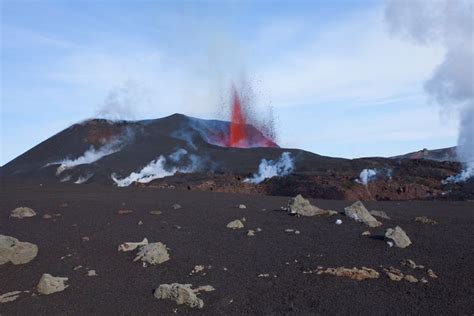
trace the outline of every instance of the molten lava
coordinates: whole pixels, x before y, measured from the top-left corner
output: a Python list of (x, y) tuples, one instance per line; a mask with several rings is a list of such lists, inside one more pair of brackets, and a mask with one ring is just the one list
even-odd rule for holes
[(233, 92), (231, 119), (230, 124), (229, 137), (227, 147), (247, 147), (246, 140), (246, 122), (242, 112), (241, 103), (240, 98), (235, 88), (234, 87)]

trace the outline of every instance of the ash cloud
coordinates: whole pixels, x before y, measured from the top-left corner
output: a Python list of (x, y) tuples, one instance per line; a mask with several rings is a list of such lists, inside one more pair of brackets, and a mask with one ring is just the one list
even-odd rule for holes
[(295, 169), (294, 161), (289, 152), (284, 152), (277, 161), (262, 159), (259, 165), (258, 170), (251, 178), (246, 179), (243, 181), (255, 184), (259, 184), (266, 179), (271, 178), (277, 176), (284, 176), (290, 174)]
[(131, 80), (127, 80), (121, 85), (112, 89), (107, 95), (103, 103), (96, 113), (96, 117), (115, 121), (118, 120), (131, 120), (136, 119), (138, 113), (137, 106), (142, 103), (146, 92), (142, 90), (138, 84)]
[(404, 37), (421, 45), (441, 44), (445, 50), (445, 55), (443, 60), (434, 71), (432, 77), (425, 82), (424, 88), (433, 100), (449, 112), (458, 112), (460, 117), (457, 153), (459, 160), (466, 166), (459, 178), (466, 179), (474, 175), (474, 49), (473, 5), (471, 1), (465, 0), (444, 0), (434, 1), (412, 0), (390, 0), (387, 5), (385, 11), (385, 17), (392, 34)]

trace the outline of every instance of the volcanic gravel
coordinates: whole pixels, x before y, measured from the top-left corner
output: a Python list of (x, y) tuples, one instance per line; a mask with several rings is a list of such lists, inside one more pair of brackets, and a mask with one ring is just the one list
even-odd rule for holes
[[(117, 188), (109, 186), (2, 181), (0, 197), (0, 233), (37, 244), (39, 248), (38, 256), (28, 264), (15, 266), (10, 263), (0, 266), (0, 294), (18, 290), (30, 290), (15, 301), (0, 305), (0, 315), (29, 314), (173, 314), (283, 314), (472, 314), (474, 310), (474, 248), (472, 243), (474, 220), (474, 202), (366, 202), (367, 209), (385, 211), (391, 220), (382, 219), (383, 227), (371, 229), (342, 215), (327, 217), (296, 217), (288, 215), (281, 207), (287, 204), (289, 197), (277, 197), (129, 187)], [(157, 300), (152, 293), (162, 283), (176, 283), (213, 286), (216, 290), (198, 295), (204, 302), (204, 309), (193, 309), (170, 300)], [(146, 237), (151, 242), (162, 242), (168, 246), (171, 259), (161, 264), (144, 268), (140, 262), (132, 262), (136, 252), (117, 252), (117, 246), (124, 242), (137, 242)], [(319, 267), (368, 267), (380, 272), (380, 279), (357, 281), (328, 275), (306, 274), (302, 272)], [(43, 273), (69, 278), (66, 291), (45, 296), (32, 294)], [(382, 237), (386, 229), (398, 225), (404, 229), (414, 244), (405, 249), (390, 248)], [(390, 266), (428, 280), (428, 284), (390, 281), (382, 269)], [(9, 217), (10, 211), (19, 206), (31, 207), (37, 212), (37, 216), (20, 220)], [(316, 206), (341, 212), (350, 201), (310, 200)], [(227, 222), (245, 217), (245, 229), (235, 230), (226, 228)], [(412, 270), (399, 264), (405, 258), (425, 266), (426, 270)], [(418, 216), (426, 216), (437, 221), (438, 225), (427, 225), (413, 220)], [(205, 273), (190, 274), (196, 265), (205, 265)], [(427, 278), (426, 269), (431, 269), (438, 275), (437, 279)], [(300, 231), (300, 235), (284, 233), (288, 228)], [(87, 270), (95, 270), (98, 276), (88, 277)], [(249, 229), (257, 231), (254, 237), (246, 236)], [(118, 214), (119, 209), (134, 210), (127, 214)], [(43, 214), (51, 214), (51, 219), (42, 219)], [(360, 235), (370, 229), (372, 236)], [(149, 212), (159, 210), (163, 213), (155, 215)], [(337, 219), (342, 219), (342, 225), (334, 224)], [(239, 204), (246, 204), (246, 209), (239, 209)], [(182, 208), (172, 209), (177, 202)]]

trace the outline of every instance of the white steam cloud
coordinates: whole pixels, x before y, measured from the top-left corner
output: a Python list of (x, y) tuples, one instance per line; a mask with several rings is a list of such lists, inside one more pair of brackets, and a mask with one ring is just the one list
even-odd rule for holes
[(360, 178), (355, 181), (364, 185), (367, 186), (369, 182), (375, 179), (377, 175), (377, 171), (374, 169), (363, 169), (360, 174), (359, 177)]
[(59, 175), (66, 170), (74, 168), (76, 166), (84, 164), (90, 164), (95, 162), (106, 156), (110, 155), (121, 150), (122, 146), (119, 141), (115, 140), (115, 141), (110, 142), (97, 149), (92, 146), (82, 155), (74, 159), (67, 159), (47, 164), (46, 166), (60, 164), (56, 171), (56, 175)]
[(81, 184), (86, 183), (91, 177), (92, 179), (93, 173), (89, 173), (83, 176), (81, 176), (73, 183), (77, 184)]
[(435, 1), (421, 0), (390, 0), (385, 11), (385, 16), (392, 33), (404, 36), (422, 45), (441, 44), (445, 49), (444, 61), (434, 70), (433, 76), (425, 83), (425, 90), (437, 103), (449, 111), (459, 111), (460, 119), (457, 153), (459, 159), (465, 167), (458, 179), (467, 179), (474, 175), (474, 49), (473, 5), (471, 0), (439, 0)]
[(378, 177), (382, 177), (388, 179), (392, 179), (393, 170), (390, 168), (384, 168), (380, 169), (363, 169), (360, 174), (358, 179), (355, 180), (356, 182), (364, 185), (367, 186), (369, 182), (376, 180)]
[(277, 161), (262, 159), (259, 165), (257, 173), (253, 174), (253, 176), (244, 180), (244, 182), (247, 182), (255, 184), (259, 184), (266, 179), (271, 178), (277, 176), (284, 176), (290, 174), (295, 169), (294, 162), (289, 152), (284, 152), (281, 156)]
[[(190, 163), (186, 167), (170, 166), (172, 167), (167, 166), (167, 159), (162, 154), (158, 158), (152, 161), (138, 172), (133, 172), (128, 176), (120, 180), (115, 173), (111, 175), (112, 180), (120, 187), (128, 186), (134, 182), (144, 183), (148, 183), (153, 180), (156, 179), (174, 175), (177, 172), (186, 173), (190, 173), (201, 167), (202, 159), (195, 155), (189, 155), (189, 159)], [(179, 149), (168, 156), (168, 160), (177, 163), (185, 156), (187, 155), (187, 151), (183, 149)]]

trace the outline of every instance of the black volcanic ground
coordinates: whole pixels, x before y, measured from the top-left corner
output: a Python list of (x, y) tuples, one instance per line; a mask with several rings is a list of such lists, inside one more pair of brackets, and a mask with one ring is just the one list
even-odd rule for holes
[[(129, 187), (123, 188), (93, 184), (77, 185), (52, 181), (7, 181), (4, 177), (1, 182), (0, 205), (0, 233), (38, 244), (40, 254), (32, 261), (24, 265), (5, 264), (0, 267), (0, 294), (16, 290), (33, 290), (43, 273), (67, 277), (69, 286), (65, 291), (47, 296), (25, 293), (14, 302), (0, 304), (1, 315), (52, 314), (134, 314), (245, 314), (329, 314), (333, 315), (350, 314), (471, 314), (474, 310), (474, 284), (472, 234), (474, 223), (473, 202), (367, 202), (368, 209), (384, 210), (392, 219), (380, 219), (385, 225), (373, 230), (342, 215), (328, 218), (294, 218), (279, 208), (287, 204), (289, 197), (274, 197)], [(172, 282), (211, 285), (217, 290), (199, 295), (205, 303), (203, 310), (192, 310), (185, 306), (178, 306), (172, 301), (158, 300), (153, 297), (153, 290), (161, 284)], [(132, 262), (134, 254), (117, 252), (118, 245), (126, 241), (139, 241), (144, 238), (165, 243), (170, 249), (171, 260), (160, 265), (143, 268), (139, 262)], [(402, 259), (410, 259), (433, 270), (439, 277), (426, 284), (390, 281), (382, 271), (383, 267), (394, 266), (419, 278), (427, 275), (425, 270), (411, 270), (400, 265)], [(332, 276), (302, 273), (318, 267), (369, 267), (381, 272), (380, 279), (357, 281)], [(380, 237), (387, 227), (402, 226), (414, 243), (406, 249), (390, 248)], [(29, 206), (37, 211), (37, 216), (20, 220), (9, 218), (10, 211), (17, 206)], [(350, 203), (346, 201), (312, 200), (315, 205), (340, 211)], [(230, 230), (225, 227), (229, 221), (246, 217), (245, 230)], [(189, 274), (197, 264), (212, 265), (205, 276)], [(426, 225), (413, 220), (422, 214), (438, 221), (439, 225)], [(263, 230), (254, 237), (246, 237), (246, 231), (259, 227)], [(97, 270), (97, 277), (87, 277), (85, 267)], [(287, 227), (301, 231), (299, 235), (284, 233)], [(120, 215), (116, 212), (120, 209), (131, 209), (133, 213)], [(62, 214), (49, 220), (41, 217), (46, 214)], [(177, 202), (183, 209), (173, 210), (171, 206)], [(374, 237), (360, 236), (369, 229)], [(343, 220), (342, 226), (333, 224), (338, 217)], [(155, 210), (163, 211), (161, 215), (150, 215)], [(239, 209), (237, 205), (244, 203), (248, 209)], [(257, 277), (268, 272), (269, 278)], [(84, 269), (72, 270), (81, 264)], [(82, 241), (86, 235), (91, 241)]]

